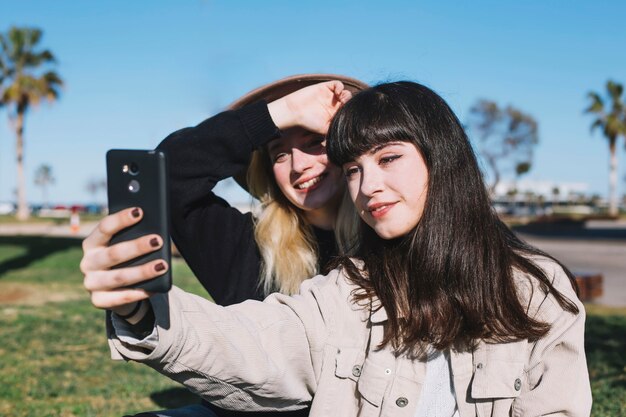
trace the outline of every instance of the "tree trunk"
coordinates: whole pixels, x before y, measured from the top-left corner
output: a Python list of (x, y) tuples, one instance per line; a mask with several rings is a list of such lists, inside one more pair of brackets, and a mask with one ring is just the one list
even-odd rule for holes
[(610, 150), (609, 193), (609, 215), (612, 217), (618, 217), (617, 196), (617, 164), (618, 166), (616, 147), (616, 140), (610, 140)]
[(495, 192), (496, 188), (500, 181), (500, 173), (497, 166), (496, 162), (496, 158), (488, 156), (485, 159), (490, 168), (492, 172), (494, 177), (492, 182), (490, 186), (489, 187), (489, 192), (492, 198), (495, 196)]
[(43, 207), (47, 208), (49, 207), (48, 200), (47, 184), (45, 182), (43, 185)]
[(19, 220), (25, 220), (29, 218), (29, 210), (26, 197), (26, 186), (24, 170), (24, 145), (23, 141), (24, 119), (24, 113), (17, 113), (15, 128), (16, 132), (16, 145), (17, 167), (17, 194), (18, 204), (16, 218)]

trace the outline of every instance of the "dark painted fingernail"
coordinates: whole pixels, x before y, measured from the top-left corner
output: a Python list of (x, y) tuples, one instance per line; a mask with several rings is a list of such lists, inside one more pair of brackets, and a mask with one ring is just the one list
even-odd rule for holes
[(134, 208), (131, 213), (134, 218), (138, 218), (140, 216), (140, 212), (139, 208)]
[(157, 272), (161, 272), (161, 271), (165, 270), (165, 265), (163, 263), (159, 263), (155, 265), (155, 269)]
[(151, 246), (156, 248), (157, 247), (159, 246), (159, 242), (157, 238), (152, 238), (149, 243), (150, 243)]

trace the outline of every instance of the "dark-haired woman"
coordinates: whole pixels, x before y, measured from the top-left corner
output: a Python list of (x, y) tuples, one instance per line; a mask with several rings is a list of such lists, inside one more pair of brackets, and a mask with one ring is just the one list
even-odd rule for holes
[[(114, 356), (143, 362), (226, 408), (254, 410), (298, 409), (311, 404), (311, 416), (535, 416), (546, 415), (589, 416), (591, 399), (584, 349), (584, 310), (576, 294), (571, 274), (556, 260), (519, 240), (494, 214), (473, 153), (463, 129), (446, 103), (430, 89), (413, 82), (385, 83), (359, 93), (338, 111), (327, 134), (330, 160), (343, 167), (349, 193), (361, 218), (361, 243), (356, 257), (341, 259), (333, 273), (304, 282), (298, 296), (272, 295), (263, 302), (248, 302), (223, 309), (175, 288), (168, 296), (151, 297), (150, 307), (156, 319), (149, 335), (144, 338), (115, 313), (109, 316), (109, 340)], [(108, 307), (115, 311), (124, 304), (123, 294), (116, 294)]]

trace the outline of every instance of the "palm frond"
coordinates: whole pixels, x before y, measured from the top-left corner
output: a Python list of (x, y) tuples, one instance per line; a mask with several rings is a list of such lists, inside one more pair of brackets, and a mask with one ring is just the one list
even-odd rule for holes
[(599, 119), (595, 119), (590, 128), (591, 132), (592, 132), (597, 128), (602, 127), (604, 123), (603, 120)]
[(589, 92), (587, 95), (591, 101), (591, 103), (587, 109), (585, 109), (585, 113), (602, 113), (604, 110), (604, 102), (601, 96), (597, 93), (593, 92)]
[(621, 98), (621, 96), (623, 92), (623, 85), (614, 81), (610, 80), (608, 80), (606, 86), (607, 90), (609, 93), (609, 97), (615, 102), (619, 102)]
[(49, 49), (39, 50), (37, 48), (42, 36), (42, 30), (35, 28), (23, 28), (11, 27), (3, 39), (2, 47), (6, 61), (8, 85), (2, 93), (2, 98), (5, 104), (13, 104), (17, 113), (24, 112), (31, 106), (37, 106), (42, 100), (53, 101), (59, 97), (63, 81), (56, 72), (49, 70), (39, 74), (49, 66), (55, 63), (55, 57)]

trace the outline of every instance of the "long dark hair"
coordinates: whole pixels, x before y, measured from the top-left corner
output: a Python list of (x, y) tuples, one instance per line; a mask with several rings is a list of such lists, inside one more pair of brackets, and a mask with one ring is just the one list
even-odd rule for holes
[[(422, 217), (413, 231), (402, 237), (391, 240), (383, 240), (361, 220), (361, 243), (356, 255), (364, 261), (363, 272), (347, 257), (339, 259), (350, 279), (362, 289), (353, 294), (356, 302), (364, 303), (376, 298), (386, 310), (389, 320), (383, 346), (391, 342), (395, 350), (422, 353), (427, 343), (442, 350), (456, 344), (471, 345), (480, 339), (498, 342), (540, 338), (549, 330), (550, 325), (528, 315), (524, 301), (520, 299), (513, 274), (514, 269), (536, 278), (542, 291), (551, 293), (565, 310), (578, 314), (577, 306), (553, 287), (550, 277), (532, 261), (532, 256), (551, 257), (519, 239), (495, 214), (471, 145), (459, 121), (442, 98), (425, 86), (407, 81), (381, 84), (358, 93), (338, 111), (330, 127), (327, 144), (329, 159), (340, 167), (378, 145), (393, 141), (405, 141), (415, 145), (425, 160), (429, 174), (426, 204)], [(564, 268), (574, 286), (573, 275)]]

